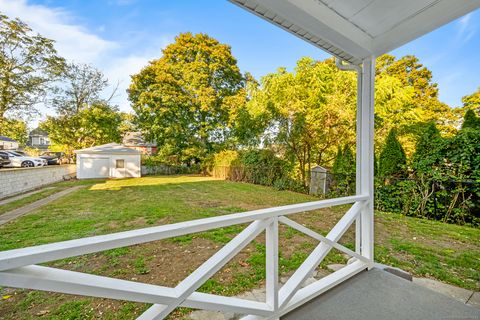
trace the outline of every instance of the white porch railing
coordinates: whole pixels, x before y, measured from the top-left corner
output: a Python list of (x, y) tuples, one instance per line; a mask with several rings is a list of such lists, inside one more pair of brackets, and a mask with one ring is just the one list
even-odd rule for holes
[[(355, 252), (341, 245), (338, 241), (350, 226), (357, 221), (368, 200), (369, 196), (351, 196), (340, 198), (290, 205), (154, 227), (12, 250), (0, 252), (0, 285), (11, 287), (51, 291), (63, 293), (147, 303), (154, 304), (137, 319), (162, 319), (179, 306), (244, 314), (246, 319), (276, 319), (339, 283), (361, 271), (372, 266), (372, 261), (360, 254), (358, 247)], [(244, 223), (250, 223), (246, 228), (174, 288), (117, 279), (41, 266), (37, 264), (80, 255), (174, 237)], [(266, 303), (258, 302), (197, 292), (197, 289), (262, 232), (266, 229)], [(283, 286), (279, 290), (278, 279), (278, 222), (283, 223), (320, 241), (313, 251)], [(325, 237), (289, 219), (287, 215), (350, 203), (354, 204)], [(357, 259), (355, 262), (303, 288), (302, 285), (333, 247)], [(356, 232), (356, 244), (361, 243), (361, 233), (357, 225)]]

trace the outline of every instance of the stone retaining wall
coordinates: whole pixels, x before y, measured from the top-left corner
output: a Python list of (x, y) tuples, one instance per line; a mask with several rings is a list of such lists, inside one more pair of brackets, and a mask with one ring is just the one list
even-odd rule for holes
[(31, 168), (4, 168), (0, 169), (0, 199), (35, 189), (42, 186), (63, 180), (68, 176), (73, 176), (76, 172), (76, 166), (72, 163), (67, 165), (59, 165)]

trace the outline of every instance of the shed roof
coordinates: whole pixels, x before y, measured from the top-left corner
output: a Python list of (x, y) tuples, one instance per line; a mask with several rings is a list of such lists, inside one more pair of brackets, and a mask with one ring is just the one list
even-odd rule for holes
[(5, 136), (1, 136), (0, 134), (0, 141), (16, 142), (17, 142), (17, 141), (11, 138)]
[(141, 153), (140, 151), (133, 149), (117, 143), (110, 143), (106, 144), (73, 151), (77, 154), (121, 154), (140, 155)]
[(386, 53), (480, 7), (480, 0), (310, 0), (230, 0), (230, 1), (341, 59), (359, 65), (363, 59), (372, 56), (376, 56)]

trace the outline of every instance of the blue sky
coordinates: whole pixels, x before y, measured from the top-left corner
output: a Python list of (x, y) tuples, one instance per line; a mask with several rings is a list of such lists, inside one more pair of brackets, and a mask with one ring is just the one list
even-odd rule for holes
[[(137, 72), (150, 60), (161, 56), (161, 49), (173, 41), (174, 37), (181, 32), (206, 33), (222, 42), (230, 45), (242, 71), (248, 71), (258, 78), (283, 66), (291, 69), (300, 57), (309, 56), (319, 59), (328, 58), (327, 54), (295, 37), (224, 0), (195, 1), (191, 0), (170, 1), (138, 0), (0, 0), (0, 10), (10, 16), (17, 16), (29, 23), (36, 31), (57, 41), (58, 51), (68, 59), (93, 64), (107, 75), (112, 83), (120, 81), (120, 90), (114, 102), (120, 105), (122, 110), (130, 110), (124, 91), (129, 82), (129, 74)], [(467, 15), (392, 52), (396, 56), (414, 54), (433, 72), (434, 80), (439, 84), (441, 100), (452, 106), (460, 106), (462, 96), (474, 92), (480, 85), (480, 35), (480, 10)]]

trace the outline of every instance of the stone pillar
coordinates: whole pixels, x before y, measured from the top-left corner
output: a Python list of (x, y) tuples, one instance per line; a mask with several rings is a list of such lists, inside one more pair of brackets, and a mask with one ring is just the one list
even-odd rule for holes
[(320, 166), (317, 166), (311, 169), (311, 176), (309, 188), (309, 194), (314, 195), (326, 194), (328, 192), (327, 173), (327, 169), (324, 168)]

